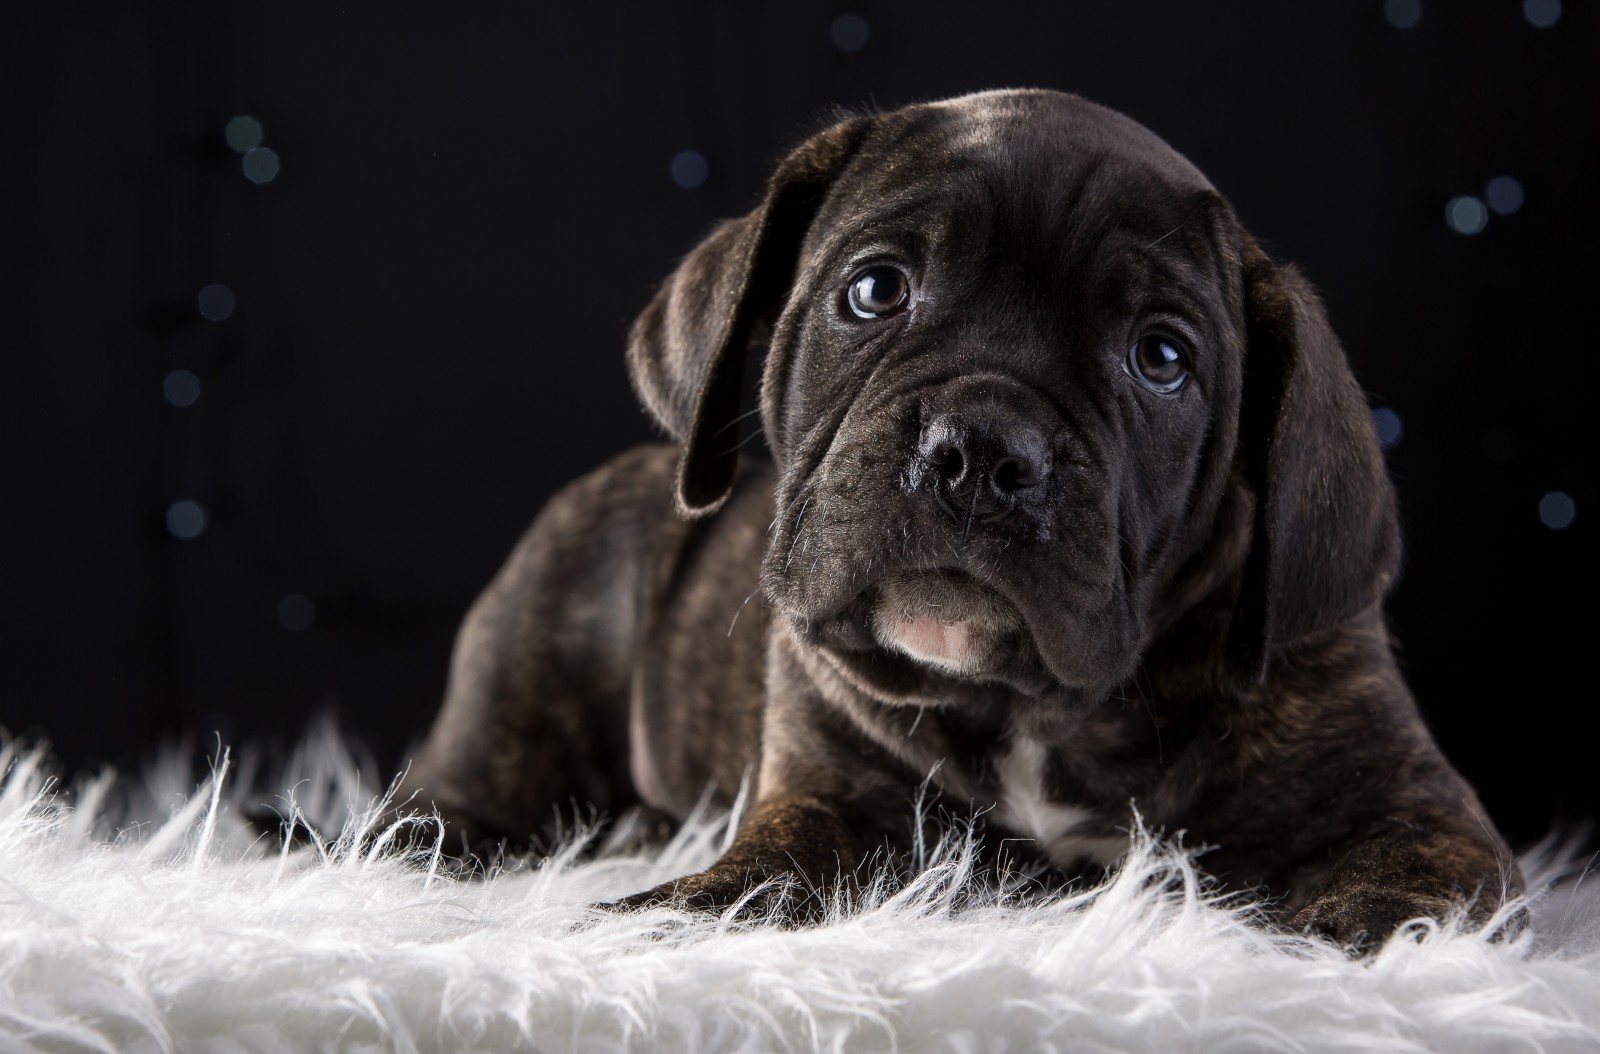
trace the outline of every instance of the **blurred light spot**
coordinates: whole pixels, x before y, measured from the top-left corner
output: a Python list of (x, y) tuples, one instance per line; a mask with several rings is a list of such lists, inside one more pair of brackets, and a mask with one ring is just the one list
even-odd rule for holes
[(190, 500), (183, 500), (171, 504), (167, 509), (165, 518), (168, 531), (174, 537), (181, 540), (191, 540), (203, 533), (207, 526), (207, 516), (203, 507), (197, 502)]
[(1395, 28), (1405, 30), (1413, 28), (1419, 23), (1422, 16), (1422, 6), (1419, 0), (1385, 0), (1383, 9), (1386, 21)]
[(315, 620), (315, 604), (303, 594), (291, 594), (283, 597), (277, 605), (277, 615), (280, 626), (291, 632), (302, 632), (310, 628)]
[(1555, 491), (1545, 494), (1541, 499), (1539, 505), (1539, 514), (1541, 522), (1547, 527), (1553, 530), (1564, 530), (1572, 524), (1576, 515), (1575, 501), (1563, 491)]
[(1483, 434), (1482, 445), (1485, 457), (1494, 464), (1503, 465), (1509, 464), (1515, 459), (1517, 450), (1517, 441), (1515, 433), (1507, 426), (1494, 426)]
[(197, 300), (199, 313), (209, 321), (223, 321), (230, 317), (235, 308), (234, 294), (226, 285), (215, 283), (207, 285), (200, 290)]
[(1560, 0), (1523, 0), (1523, 13), (1528, 22), (1538, 28), (1549, 28), (1558, 22), (1562, 14), (1562, 6)]
[(1372, 410), (1372, 416), (1380, 445), (1383, 449), (1391, 449), (1398, 445), (1404, 434), (1403, 422), (1400, 416), (1394, 409), (1387, 407), (1377, 407)]
[(225, 126), (224, 134), (227, 145), (241, 155), (261, 144), (263, 137), (263, 130), (261, 125), (253, 116), (241, 115), (230, 119)]
[(677, 153), (672, 159), (670, 169), (672, 181), (678, 186), (685, 189), (694, 189), (703, 185), (709, 177), (709, 164), (706, 158), (696, 150), (687, 150)]
[(1487, 185), (1485, 195), (1489, 208), (1499, 215), (1510, 215), (1516, 213), (1523, 205), (1525, 198), (1523, 187), (1517, 179), (1509, 176), (1501, 176), (1491, 179)]
[(201, 392), (201, 385), (198, 376), (187, 369), (179, 369), (170, 372), (164, 379), (162, 388), (165, 400), (172, 406), (181, 408), (190, 406), (197, 400)]
[(242, 160), (241, 167), (246, 178), (255, 184), (264, 184), (272, 182), (280, 172), (280, 160), (275, 151), (264, 147), (257, 147), (246, 152)]
[[(868, 24), (864, 18), (858, 14), (849, 13), (840, 15), (832, 21), (830, 30), (832, 41), (839, 50), (850, 53), (861, 51), (869, 41), (870, 33)], [(1418, 0), (1411, 0), (1414, 4)]]
[(1461, 195), (1451, 199), (1446, 208), (1446, 220), (1450, 228), (1463, 235), (1474, 235), (1482, 231), (1488, 222), (1488, 210), (1482, 201), (1473, 196)]

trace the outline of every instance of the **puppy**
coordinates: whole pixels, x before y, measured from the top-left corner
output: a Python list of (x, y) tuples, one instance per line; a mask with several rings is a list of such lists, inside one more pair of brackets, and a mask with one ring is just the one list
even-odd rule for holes
[[(843, 120), (805, 141), (779, 164), (755, 210), (716, 229), (679, 265), (635, 323), (627, 353), (645, 407), (676, 442), (631, 450), (554, 497), (469, 614), (458, 639), (446, 701), (402, 791), (436, 806), (468, 843), (526, 837), (573, 798), (613, 811), (640, 804), (682, 820), (707, 786), (725, 803), (753, 770), (757, 798), (728, 852), (709, 869), (624, 901), (723, 909), (766, 880), (792, 875), (817, 890), (840, 882), (881, 845), (906, 839), (910, 799), (928, 774), (948, 806), (984, 811), (1001, 838), (1028, 839), (1059, 867), (1111, 863), (1125, 847), (1132, 817), (1214, 847), (1201, 861), (1226, 887), (1275, 893), (1292, 928), (1371, 945), (1414, 916), (1487, 918), (1521, 884), (1510, 854), (1469, 787), (1438, 751), (1397, 669), (1380, 608), (1401, 554), (1395, 503), (1367, 406), (1315, 294), (1297, 270), (1270, 261), (1201, 172), (1149, 131), (1122, 115), (1056, 91), (1000, 91)], [(758, 406), (772, 464), (741, 460), (736, 437), (747, 349), (767, 345)]]

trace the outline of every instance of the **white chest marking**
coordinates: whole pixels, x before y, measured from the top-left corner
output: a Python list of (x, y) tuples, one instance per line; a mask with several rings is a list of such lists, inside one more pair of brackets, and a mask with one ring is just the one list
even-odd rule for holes
[(1016, 831), (1033, 836), (1053, 863), (1067, 869), (1088, 860), (1101, 865), (1109, 864), (1127, 851), (1128, 839), (1124, 836), (1110, 837), (1082, 829), (1090, 826), (1096, 815), (1087, 810), (1051, 800), (1045, 791), (1044, 776), (1047, 753), (1042, 743), (1019, 734), (998, 766), (1000, 800), (995, 814), (1001, 823)]

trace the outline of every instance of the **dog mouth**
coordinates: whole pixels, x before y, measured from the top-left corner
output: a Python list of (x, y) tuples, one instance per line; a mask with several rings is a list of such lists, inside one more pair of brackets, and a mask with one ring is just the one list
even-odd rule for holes
[(850, 680), (882, 697), (910, 701), (922, 697), (930, 686), (994, 684), (1031, 692), (1041, 691), (1048, 682), (1021, 614), (1001, 593), (959, 569), (895, 572), (880, 578), (850, 601), (841, 612), (818, 619), (808, 619), (796, 627), (803, 639), (818, 645)]
[(995, 591), (980, 584), (964, 572), (943, 570), (923, 573), (897, 573), (886, 576), (875, 585), (867, 624), (872, 636), (881, 647), (945, 674), (962, 677), (980, 674), (993, 667), (1021, 628), (1021, 620), (1015, 608)]

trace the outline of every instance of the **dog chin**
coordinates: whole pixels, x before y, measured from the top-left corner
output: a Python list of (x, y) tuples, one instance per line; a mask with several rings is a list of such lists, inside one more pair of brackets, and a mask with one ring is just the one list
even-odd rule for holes
[(970, 677), (992, 672), (998, 666), (1021, 630), (1021, 621), (1014, 607), (996, 593), (961, 572), (938, 571), (890, 574), (876, 584), (868, 622), (873, 639), (884, 649), (904, 656), (925, 667), (948, 676)]
[(976, 626), (969, 620), (944, 621), (927, 614), (906, 615), (873, 622), (874, 636), (882, 646), (947, 675), (960, 676), (981, 672), (989, 649), (983, 627)]
[(1055, 689), (1034, 651), (1032, 638), (1016, 608), (999, 593), (958, 570), (893, 573), (877, 581), (835, 614), (819, 618), (790, 613), (786, 619), (798, 639), (811, 643), (829, 666), (857, 688), (882, 701), (901, 704), (940, 705), (993, 699), (995, 690), (1041, 695)]

